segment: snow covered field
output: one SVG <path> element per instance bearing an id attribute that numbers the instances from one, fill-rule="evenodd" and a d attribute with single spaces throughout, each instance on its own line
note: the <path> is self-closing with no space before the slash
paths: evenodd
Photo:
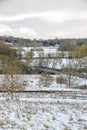
<path id="1" fill-rule="evenodd" d="M 66 84 L 57 84 L 56 82 L 56 78 L 59 76 L 60 77 L 64 77 L 66 80 L 67 76 L 68 75 L 61 74 L 60 75 L 52 75 L 52 79 L 50 81 L 48 78 L 47 81 L 48 82 L 46 87 L 45 83 L 44 85 L 44 81 L 43 83 L 40 78 L 41 78 L 41 76 L 39 75 L 24 75 L 24 81 L 26 84 L 26 85 L 25 89 L 28 90 L 36 89 L 39 90 L 37 89 L 42 90 L 55 90 L 66 89 L 64 88 L 69 89 Z M 72 89 L 73 87 L 87 84 L 87 79 L 76 77 L 78 76 L 72 76 L 71 79 L 71 84 L 72 88 L 71 86 Z M 43 80 L 45 80 L 47 79 L 44 79 L 44 76 L 43 78 L 42 76 Z M 48 81 L 49 80 L 49 83 Z"/>
<path id="2" fill-rule="evenodd" d="M 45 57 L 46 56 L 50 53 L 52 55 L 56 55 L 57 51 L 58 51 L 58 47 L 50 47 L 52 46 L 48 47 L 44 47 L 43 46 L 39 47 L 22 47 L 21 49 L 22 51 L 22 56 L 25 57 L 27 52 L 32 51 L 34 55 L 34 57 L 39 57 L 39 55 L 43 55 L 43 53 Z M 19 49 L 20 49 L 20 48 L 16 48 Z M 38 50 L 39 50 L 39 51 L 38 52 Z"/>
<path id="3" fill-rule="evenodd" d="M 87 79 L 85 78 L 80 78 L 76 76 L 71 76 L 70 78 L 70 82 L 71 86 L 72 87 L 68 88 L 68 84 L 62 84 L 64 83 L 58 84 L 56 83 L 56 79 L 57 77 L 61 77 L 67 80 L 68 82 L 68 75 L 62 74 L 58 74 L 60 75 L 49 75 L 52 77 L 45 79 L 47 78 L 40 75 L 21 75 L 19 79 L 20 83 L 22 83 L 24 87 L 25 90 L 60 90 L 64 89 L 62 90 L 67 89 L 68 91 L 68 89 L 72 90 L 70 89 L 74 89 L 76 90 L 79 86 L 84 85 L 86 85 L 87 83 Z M 5 81 L 2 74 L 1 76 L 0 74 L 0 88 L 2 84 L 6 82 Z"/>
<path id="4" fill-rule="evenodd" d="M 26 100 L 14 101 L 10 101 L 0 100 L 0 130 L 87 130 L 87 101 L 73 100 L 50 100 L 52 99 L 44 100 L 40 100 L 36 101 L 36 99 L 30 99 L 28 100 L 24 99 Z"/>
<path id="5" fill-rule="evenodd" d="M 77 99 L 72 99 L 66 98 L 68 99 L 57 98 L 53 98 L 47 97 L 49 98 L 19 98 L 19 100 L 6 100 L 6 98 L 0 97 L 0 130 L 87 130 L 87 100 L 85 99 L 80 100 L 79 98 Z M 53 76 L 53 81 L 49 81 L 51 82 L 48 86 L 44 86 L 43 84 L 40 85 L 39 83 L 40 79 L 40 75 L 22 75 L 22 79 L 24 84 L 25 84 L 25 89 L 28 90 L 52 90 L 66 90 L 64 89 L 71 90 L 68 88 L 64 86 L 66 85 L 62 84 L 61 83 L 61 87 L 58 83 L 57 85 L 55 81 L 57 75 Z M 83 84 L 87 83 L 87 79 L 85 79 L 79 78 L 79 81 L 80 85 Z M 3 80 L 3 75 L 0 75 L 0 79 L 2 83 Z M 77 90 L 78 92 L 78 89 L 72 89 L 76 91 Z M 86 93 L 86 90 L 79 90 L 81 91 L 85 91 Z"/>

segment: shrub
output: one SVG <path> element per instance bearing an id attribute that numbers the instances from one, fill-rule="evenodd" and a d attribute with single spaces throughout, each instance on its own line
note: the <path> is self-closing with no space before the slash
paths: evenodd
<path id="1" fill-rule="evenodd" d="M 63 77 L 57 77 L 56 79 L 56 83 L 59 84 L 63 84 L 67 83 L 67 80 Z"/>

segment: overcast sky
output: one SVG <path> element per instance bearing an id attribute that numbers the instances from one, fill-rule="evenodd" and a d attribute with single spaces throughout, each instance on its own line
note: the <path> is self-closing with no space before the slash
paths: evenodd
<path id="1" fill-rule="evenodd" d="M 45 38 L 45 39 L 58 37 L 59 38 L 82 38 L 87 37 L 87 0 L 0 0 L 0 35 L 9 35 L 21 37 L 30 38 Z"/>

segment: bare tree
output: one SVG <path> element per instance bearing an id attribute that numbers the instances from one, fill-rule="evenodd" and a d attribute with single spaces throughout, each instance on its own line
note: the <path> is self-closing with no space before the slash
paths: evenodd
<path id="1" fill-rule="evenodd" d="M 43 72 L 40 77 L 39 84 L 44 86 L 49 87 L 52 83 L 53 79 L 51 75 L 49 73 L 45 72 Z"/>
<path id="2" fill-rule="evenodd" d="M 3 61 L 3 71 L 4 75 L 3 86 L 3 90 L 7 91 L 9 93 L 11 97 L 12 100 L 14 97 L 14 92 L 19 90 L 20 91 L 24 89 L 24 86 L 22 84 L 22 79 L 21 75 L 22 71 L 21 66 L 18 60 L 18 59 L 13 58 L 9 57 Z"/>

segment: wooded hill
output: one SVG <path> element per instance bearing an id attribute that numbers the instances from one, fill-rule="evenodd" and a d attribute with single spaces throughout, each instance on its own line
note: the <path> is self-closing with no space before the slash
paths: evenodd
<path id="1" fill-rule="evenodd" d="M 78 45 L 87 44 L 87 38 L 77 39 L 71 38 L 73 39 L 69 38 L 71 39 L 57 39 L 59 38 L 45 40 L 41 39 L 33 39 L 33 40 L 26 38 L 28 39 L 16 37 L 10 36 L 0 36 L 0 40 L 5 41 L 3 42 L 13 43 L 15 46 L 17 43 L 17 46 L 21 46 L 19 45 L 26 46 L 32 46 L 33 42 L 35 45 L 39 45 L 43 46 L 41 45 L 46 46 L 53 46 L 58 45 L 62 43 L 67 43 L 65 42 L 69 43 L 77 45 L 76 44 Z"/>

